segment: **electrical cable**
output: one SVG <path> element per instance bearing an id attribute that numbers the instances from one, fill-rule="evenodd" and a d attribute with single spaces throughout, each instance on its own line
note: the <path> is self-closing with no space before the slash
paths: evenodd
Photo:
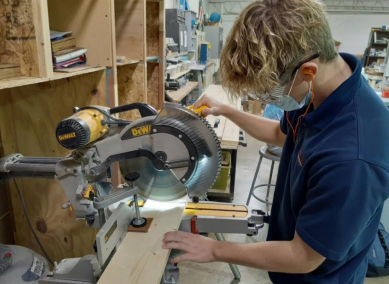
<path id="1" fill-rule="evenodd" d="M 54 266 L 54 264 L 53 262 L 47 254 L 34 230 L 30 219 L 28 214 L 26 206 L 25 201 L 21 192 L 18 185 L 17 181 L 14 178 L 13 180 L 18 193 L 20 200 L 22 204 L 23 210 L 25 215 L 30 229 L 35 239 L 44 255 L 49 262 Z"/>

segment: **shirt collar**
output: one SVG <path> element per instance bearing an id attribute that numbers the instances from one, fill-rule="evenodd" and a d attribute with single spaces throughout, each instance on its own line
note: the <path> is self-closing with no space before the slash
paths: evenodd
<path id="1" fill-rule="evenodd" d="M 356 89 L 360 87 L 361 82 L 361 78 L 362 66 L 360 60 L 353 55 L 344 53 L 340 53 L 340 55 L 350 67 L 353 72 L 351 76 L 345 81 L 328 97 L 322 102 L 316 110 L 312 111 L 305 116 L 305 120 L 310 124 L 317 128 L 322 129 L 332 121 L 332 120 L 337 114 L 354 96 Z"/>

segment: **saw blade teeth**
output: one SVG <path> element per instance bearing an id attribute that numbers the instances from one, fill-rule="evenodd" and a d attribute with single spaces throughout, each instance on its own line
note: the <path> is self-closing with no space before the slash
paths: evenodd
<path id="1" fill-rule="evenodd" d="M 197 164 L 197 169 L 195 170 L 198 176 L 193 175 L 185 182 L 185 186 L 187 186 L 189 192 L 193 190 L 194 194 L 201 192 L 205 194 L 207 190 L 213 186 L 219 176 L 221 169 L 222 153 L 219 140 L 216 133 L 210 123 L 200 115 L 188 109 L 181 106 L 173 106 L 188 115 L 188 118 L 181 114 L 174 117 L 170 116 L 163 117 L 157 124 L 167 124 L 179 130 L 188 135 L 194 145 L 199 153 L 211 157 L 217 156 L 216 162 L 212 171 L 214 176 L 208 179 L 201 178 L 202 176 L 206 176 L 210 174 L 210 170 L 208 164 L 200 163 Z M 202 140 L 200 129 L 195 136 L 193 132 L 196 132 L 196 128 L 189 126 L 194 126 L 192 118 L 201 121 L 212 136 L 214 141 L 213 146 L 206 143 Z M 212 150 L 208 147 L 215 147 L 216 149 Z"/>

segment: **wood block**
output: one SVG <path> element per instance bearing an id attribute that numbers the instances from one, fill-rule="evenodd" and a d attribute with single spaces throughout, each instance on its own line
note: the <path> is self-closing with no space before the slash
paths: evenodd
<path id="1" fill-rule="evenodd" d="M 177 230 L 180 225 L 185 203 L 156 202 L 149 199 L 141 210 L 141 216 L 154 219 L 148 233 L 142 234 L 131 232 L 127 233 L 123 241 L 99 280 L 97 284 L 110 284 L 114 281 L 115 284 L 156 284 L 160 283 L 167 261 L 170 251 L 162 249 L 162 240 L 165 233 L 170 231 Z"/>
<path id="2" fill-rule="evenodd" d="M 0 64 L 0 79 L 6 79 L 10 78 L 19 77 L 21 76 L 21 69 L 19 65 L 9 64 Z"/>
<path id="3" fill-rule="evenodd" d="M 131 225 L 128 228 L 128 232 L 141 232 L 146 233 L 148 232 L 153 220 L 153 218 L 145 218 L 147 221 L 146 225 L 142 227 L 138 228 Z"/>

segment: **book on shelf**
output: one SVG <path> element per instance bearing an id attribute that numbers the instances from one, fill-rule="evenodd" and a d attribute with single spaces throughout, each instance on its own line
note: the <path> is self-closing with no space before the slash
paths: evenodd
<path id="1" fill-rule="evenodd" d="M 74 58 L 73 58 L 69 60 L 57 63 L 54 63 L 53 66 L 54 70 L 64 68 L 72 67 L 78 65 L 87 63 L 86 62 L 86 55 L 84 54 Z"/>
<path id="2" fill-rule="evenodd" d="M 59 63 L 74 59 L 79 57 L 85 54 L 87 50 L 88 49 L 77 47 L 73 47 L 69 48 L 56 52 L 53 53 L 53 63 Z"/>
<path id="3" fill-rule="evenodd" d="M 21 69 L 19 65 L 13 64 L 0 64 L 0 79 L 5 79 L 9 78 L 20 77 L 21 75 Z"/>
<path id="4" fill-rule="evenodd" d="M 51 41 L 59 40 L 60 39 L 64 38 L 66 36 L 72 35 L 70 34 L 73 32 L 69 31 L 61 32 L 50 30 L 50 37 Z"/>
<path id="5" fill-rule="evenodd" d="M 69 48 L 77 46 L 76 45 L 76 41 L 74 37 L 73 36 L 69 36 L 61 39 L 57 40 L 51 42 L 52 47 L 52 51 L 53 53 L 56 52 Z"/>

